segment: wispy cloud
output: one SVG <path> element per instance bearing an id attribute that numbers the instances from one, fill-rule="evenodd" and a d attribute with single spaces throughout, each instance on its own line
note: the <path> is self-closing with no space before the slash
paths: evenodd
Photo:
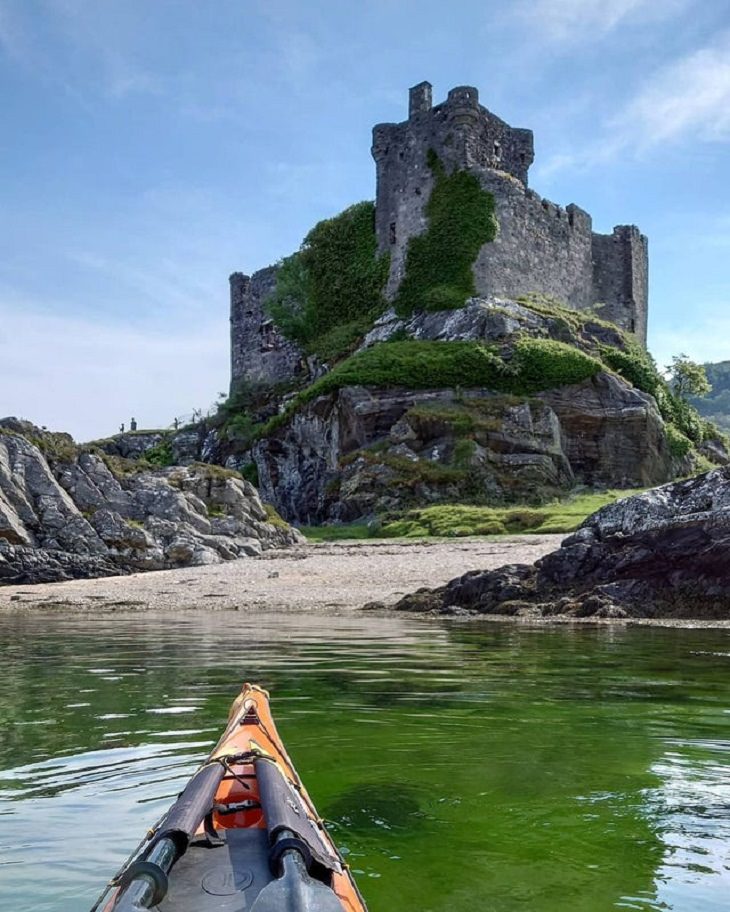
<path id="1" fill-rule="evenodd" d="M 522 20 L 539 29 L 542 35 L 554 41 L 570 42 L 588 37 L 593 39 L 601 37 L 625 24 L 666 19 L 674 15 L 688 4 L 688 0 L 594 0 L 522 0 L 517 7 L 518 14 Z"/>
<path id="2" fill-rule="evenodd" d="M 621 133 L 624 143 L 629 143 L 634 136 L 639 148 L 648 148 L 664 142 L 693 137 L 705 140 L 725 140 L 730 138 L 730 33 L 726 32 L 712 45 L 698 50 L 665 66 L 652 76 L 611 125 Z"/>
<path id="3" fill-rule="evenodd" d="M 599 137 L 576 151 L 558 152 L 534 169 L 541 179 L 547 179 L 556 173 L 569 169 L 582 169 L 608 163 L 621 155 L 644 156 L 660 146 L 677 145 L 687 141 L 722 142 L 730 140 L 730 32 L 724 32 L 712 43 L 665 64 L 648 77 L 620 110 L 604 121 Z"/>
<path id="4" fill-rule="evenodd" d="M 228 383 L 227 320 L 211 319 L 177 329 L 140 327 L 126 323 L 99 323 L 92 320 L 53 315 L 34 309 L 33 303 L 0 296 L 0 416 L 12 414 L 29 419 L 53 429 L 70 431 L 79 441 L 114 433 L 120 422 L 135 416 L 141 427 L 167 426 L 176 415 L 187 415 L 195 408 L 206 409 Z"/>

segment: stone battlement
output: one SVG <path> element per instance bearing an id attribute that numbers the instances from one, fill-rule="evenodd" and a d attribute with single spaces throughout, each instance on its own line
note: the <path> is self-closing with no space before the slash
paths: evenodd
<path id="1" fill-rule="evenodd" d="M 408 242 L 427 228 L 425 208 L 433 187 L 434 176 L 427 162 L 429 151 L 434 152 L 448 172 L 461 169 L 477 174 L 484 189 L 493 194 L 499 230 L 496 239 L 483 246 L 474 268 L 477 294 L 510 297 L 537 292 L 552 296 L 577 310 L 602 305 L 601 316 L 636 334 L 642 344 L 646 345 L 648 268 L 646 239 L 634 226 L 617 226 L 609 236 L 593 233 L 591 216 L 573 203 L 563 209 L 528 189 L 528 170 L 534 159 L 532 131 L 510 126 L 480 104 L 477 88 L 465 86 L 452 89 L 443 103 L 433 106 L 431 85 L 425 81 L 410 89 L 408 121 L 375 125 L 373 132 L 372 153 L 376 163 L 376 228 L 379 250 L 390 254 L 391 266 L 385 295 L 394 298 L 404 274 Z"/>
<path id="2" fill-rule="evenodd" d="M 635 334 L 642 346 L 646 344 L 648 301 L 648 261 L 647 240 L 634 225 L 620 225 L 607 235 L 593 232 L 591 215 L 573 203 L 563 207 L 543 198 L 528 186 L 528 171 L 534 159 L 533 131 L 510 126 L 479 103 L 478 89 L 467 86 L 452 88 L 444 102 L 433 106 L 431 84 L 424 81 L 409 90 L 408 119 L 400 123 L 380 123 L 373 128 L 372 152 L 376 165 L 376 232 L 379 251 L 390 255 L 390 271 L 384 294 L 392 301 L 403 277 L 409 240 L 427 229 L 426 205 L 434 185 L 434 175 L 428 163 L 430 151 L 436 154 L 447 172 L 465 169 L 477 176 L 482 187 L 493 195 L 498 231 L 494 240 L 483 245 L 473 266 L 476 291 L 479 296 L 513 299 L 528 293 L 543 293 L 579 310 L 598 308 L 598 315 Z M 264 302 L 276 286 L 276 267 L 270 267 L 249 277 L 236 272 L 231 278 L 232 382 L 274 383 L 289 380 L 307 368 L 301 350 L 285 338 L 265 313 Z"/>

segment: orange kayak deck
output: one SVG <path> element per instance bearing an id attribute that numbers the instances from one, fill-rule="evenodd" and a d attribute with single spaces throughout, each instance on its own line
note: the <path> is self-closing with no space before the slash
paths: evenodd
<path id="1" fill-rule="evenodd" d="M 224 770 L 206 824 L 201 823 L 188 848 L 168 874 L 169 888 L 164 898 L 152 908 L 165 912 L 248 912 L 262 890 L 276 879 L 272 862 L 275 830 L 295 831 L 311 850 L 308 866 L 311 874 L 332 889 L 345 912 L 367 912 L 365 904 L 343 859 L 326 830 L 281 741 L 270 710 L 268 693 L 255 685 L 245 684 L 232 706 L 225 732 L 201 769 L 220 763 Z M 118 889 L 104 908 L 105 912 L 113 912 Z M 150 845 L 154 840 L 156 831 L 150 834 Z M 145 846 L 137 858 L 145 856 Z"/>

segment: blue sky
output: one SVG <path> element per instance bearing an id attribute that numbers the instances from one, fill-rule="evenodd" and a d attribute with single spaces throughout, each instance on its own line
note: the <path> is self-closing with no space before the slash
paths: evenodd
<path id="1" fill-rule="evenodd" d="M 428 78 L 439 101 L 453 85 L 475 84 L 483 104 L 512 124 L 534 129 L 536 152 L 530 183 L 539 193 L 563 205 L 574 201 L 592 214 L 596 231 L 621 223 L 636 223 L 650 238 L 650 347 L 661 365 L 680 350 L 699 360 L 730 359 L 730 5 L 724 0 L 439 0 L 42 0 L 0 0 L 0 415 L 17 414 L 85 439 L 110 433 L 134 414 L 141 426 L 156 426 L 211 404 L 228 383 L 228 273 L 255 270 L 293 251 L 314 222 L 374 193 L 374 167 L 369 150 L 372 124 L 406 118 L 407 87 Z"/>

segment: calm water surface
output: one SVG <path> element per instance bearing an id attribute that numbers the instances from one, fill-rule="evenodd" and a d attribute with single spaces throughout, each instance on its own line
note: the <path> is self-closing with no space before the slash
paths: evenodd
<path id="1" fill-rule="evenodd" d="M 356 874 L 372 912 L 602 912 L 615 909 L 720 912 L 730 908 L 730 632 L 707 630 L 484 627 L 368 618 L 300 619 L 190 613 L 179 616 L 0 616 L 0 910 L 87 910 L 100 888 L 181 787 L 222 731 L 230 702 L 245 679 L 270 687 L 278 725 L 302 776 Z"/>

